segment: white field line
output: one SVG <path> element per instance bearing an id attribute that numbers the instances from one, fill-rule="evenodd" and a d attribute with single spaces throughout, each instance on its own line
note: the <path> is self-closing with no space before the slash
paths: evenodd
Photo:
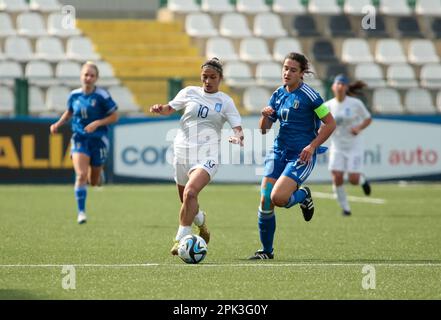
<path id="1" fill-rule="evenodd" d="M 347 196 L 347 200 L 354 202 L 359 202 L 377 204 L 385 204 L 387 200 L 379 198 L 363 197 L 351 196 Z M 319 198 L 328 199 L 336 199 L 336 197 L 333 193 L 313 192 L 313 198 L 315 197 Z"/>
<path id="2" fill-rule="evenodd" d="M 26 264 L 10 264 L 0 265 L 0 268 L 61 268 L 66 266 L 70 266 L 82 268 L 133 268 L 156 267 L 189 267 L 193 266 L 202 267 L 213 267 L 244 268 L 279 267 L 357 267 L 367 265 L 396 268 L 401 267 L 441 267 L 441 263 L 393 263 L 382 262 L 378 263 L 373 262 L 371 263 L 367 262 L 351 263 L 305 263 L 266 263 L 264 260 L 256 263 L 218 264 L 203 263 L 195 265 L 181 263 L 177 264 L 157 263 L 135 264 Z"/>

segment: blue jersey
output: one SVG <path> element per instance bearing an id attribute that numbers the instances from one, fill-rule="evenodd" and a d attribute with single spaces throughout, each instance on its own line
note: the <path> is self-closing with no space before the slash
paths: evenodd
<path id="1" fill-rule="evenodd" d="M 67 103 L 68 109 L 72 114 L 72 130 L 74 134 L 87 137 L 100 138 L 107 135 L 108 130 L 108 126 L 100 126 L 92 133 L 87 133 L 83 130 L 87 125 L 96 120 L 102 119 L 108 116 L 112 113 L 117 110 L 116 104 L 113 100 L 108 92 L 102 88 L 96 87 L 93 93 L 88 94 L 84 94 L 81 88 L 73 90 L 70 94 Z"/>
<path id="2" fill-rule="evenodd" d="M 270 99 L 269 105 L 277 112 L 268 118 L 273 122 L 280 121 L 280 128 L 279 133 L 275 140 L 274 147 L 275 149 L 288 152 L 289 157 L 296 156 L 318 135 L 318 130 L 320 126 L 321 122 L 314 110 L 323 104 L 323 100 L 319 93 L 303 82 L 297 89 L 292 92 L 287 92 L 284 86 L 279 87 L 273 94 Z"/>

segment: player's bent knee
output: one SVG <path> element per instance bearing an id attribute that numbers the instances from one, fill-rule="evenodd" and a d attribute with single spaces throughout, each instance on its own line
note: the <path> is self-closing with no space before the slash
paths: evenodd
<path id="1" fill-rule="evenodd" d="M 197 197 L 198 193 L 195 188 L 191 187 L 187 187 L 184 189 L 183 198 L 184 202 L 187 201 L 198 198 Z"/>
<path id="2" fill-rule="evenodd" d="M 287 204 L 288 200 L 289 199 L 285 199 L 287 198 L 281 195 L 277 194 L 272 193 L 274 194 L 271 194 L 271 200 L 274 205 L 278 207 L 283 207 Z"/>

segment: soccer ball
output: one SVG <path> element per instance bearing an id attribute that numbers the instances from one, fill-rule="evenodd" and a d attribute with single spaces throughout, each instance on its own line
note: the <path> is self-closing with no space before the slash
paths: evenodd
<path id="1" fill-rule="evenodd" d="M 205 257 L 208 249 L 205 240 L 199 236 L 194 234 L 192 235 L 188 235 L 182 238 L 179 243 L 178 248 L 178 256 L 186 263 L 192 264 L 196 264 L 202 261 Z"/>

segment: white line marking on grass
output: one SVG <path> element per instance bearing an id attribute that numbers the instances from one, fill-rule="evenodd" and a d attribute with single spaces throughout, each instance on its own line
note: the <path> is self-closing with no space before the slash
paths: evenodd
<path id="1" fill-rule="evenodd" d="M 387 203 L 385 199 L 377 198 L 350 196 L 346 196 L 349 201 L 356 202 L 370 203 L 377 204 L 383 204 Z M 326 199 L 336 199 L 335 195 L 331 193 L 315 192 L 313 192 L 313 197 L 321 198 Z"/>

